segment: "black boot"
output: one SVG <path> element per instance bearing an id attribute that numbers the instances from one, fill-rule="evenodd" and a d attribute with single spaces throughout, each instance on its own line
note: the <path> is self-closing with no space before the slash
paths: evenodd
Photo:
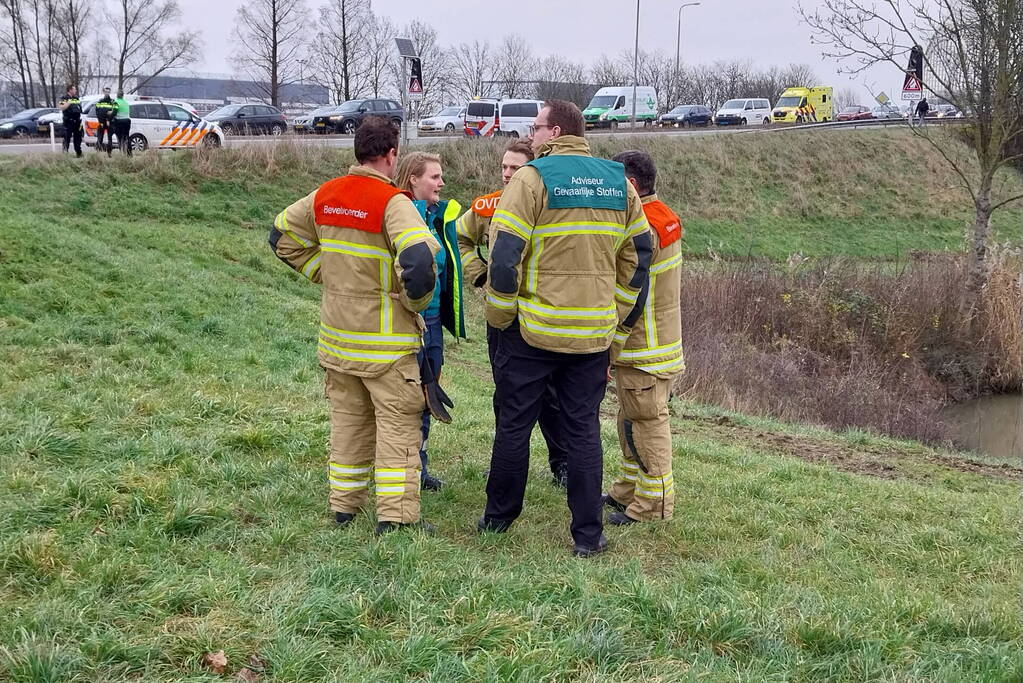
<path id="1" fill-rule="evenodd" d="M 445 482 L 432 475 L 428 475 L 422 479 L 421 486 L 422 489 L 428 491 L 439 491 L 445 486 Z"/>
<path id="2" fill-rule="evenodd" d="M 378 523 L 375 530 L 375 535 L 379 537 L 396 530 L 402 529 L 419 530 L 428 535 L 433 535 L 436 531 L 436 527 L 425 520 L 411 523 L 403 523 L 388 521 L 383 521 Z"/>
<path id="3" fill-rule="evenodd" d="M 609 494 L 602 495 L 602 504 L 617 511 L 624 513 L 627 508 L 627 506 L 619 502 L 613 498 Z"/>
<path id="4" fill-rule="evenodd" d="M 577 557 L 586 558 L 600 554 L 606 551 L 608 547 L 608 542 L 605 536 L 602 533 L 595 546 L 589 547 L 579 545 L 575 545 L 573 549 L 572 554 Z"/>
<path id="5" fill-rule="evenodd" d="M 335 512 L 335 522 L 338 527 L 342 528 L 350 524 L 355 518 L 355 513 Z"/>
<path id="6" fill-rule="evenodd" d="M 607 516 L 607 523 L 616 526 L 624 526 L 637 523 L 641 521 L 630 517 L 623 511 L 615 510 Z"/>

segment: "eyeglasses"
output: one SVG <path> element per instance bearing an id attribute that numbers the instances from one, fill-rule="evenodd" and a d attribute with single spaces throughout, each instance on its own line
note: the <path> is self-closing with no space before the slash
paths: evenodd
<path id="1" fill-rule="evenodd" d="M 553 129 L 551 128 L 555 127 L 548 124 L 533 124 L 534 131 L 535 129 L 548 128 Z"/>

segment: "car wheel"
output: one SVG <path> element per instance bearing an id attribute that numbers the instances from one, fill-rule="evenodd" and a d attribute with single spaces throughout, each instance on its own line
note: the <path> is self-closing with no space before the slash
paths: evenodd
<path id="1" fill-rule="evenodd" d="M 211 133 L 206 135 L 203 139 L 203 146 L 207 148 L 211 148 L 213 149 L 222 147 L 222 142 L 219 136 L 218 137 L 215 133 Z"/>
<path id="2" fill-rule="evenodd" d="M 356 122 L 353 120 L 345 120 L 342 125 L 341 130 L 343 134 L 352 135 L 355 133 L 357 126 Z"/>
<path id="3" fill-rule="evenodd" d="M 392 118 L 391 121 L 392 125 L 400 132 L 403 123 L 401 119 L 397 118 Z"/>
<path id="4" fill-rule="evenodd" d="M 763 120 L 762 125 L 766 126 L 770 124 L 770 119 L 767 117 L 766 116 Z"/>
<path id="5" fill-rule="evenodd" d="M 27 128 L 19 126 L 13 132 L 13 136 L 17 138 L 25 138 L 29 137 L 29 131 Z"/>
<path id="6" fill-rule="evenodd" d="M 136 133 L 130 136 L 128 140 L 128 146 L 132 152 L 142 152 L 148 150 L 148 142 L 144 136 Z"/>
<path id="7" fill-rule="evenodd" d="M 746 118 L 742 118 L 740 122 L 741 127 L 742 126 L 746 126 L 747 124 L 748 123 Z"/>
<path id="8" fill-rule="evenodd" d="M 613 119 L 610 123 L 610 129 L 613 130 L 617 130 L 618 126 L 618 121 Z"/>
<path id="9" fill-rule="evenodd" d="M 454 124 L 450 123 L 449 123 L 445 125 L 444 131 L 447 133 L 452 133 L 456 131 Z"/>
<path id="10" fill-rule="evenodd" d="M 274 136 L 279 136 L 285 133 L 285 125 L 278 123 L 273 123 L 270 128 L 270 134 Z"/>
<path id="11" fill-rule="evenodd" d="M 220 126 L 225 135 L 230 135 L 234 134 L 234 126 L 229 123 L 225 123 Z"/>

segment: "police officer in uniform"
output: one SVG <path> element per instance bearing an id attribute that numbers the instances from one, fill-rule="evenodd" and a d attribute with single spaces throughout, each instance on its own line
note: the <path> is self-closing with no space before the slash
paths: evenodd
<path id="1" fill-rule="evenodd" d="M 65 96 L 57 103 L 62 114 L 64 130 L 63 143 L 63 152 L 68 153 L 73 140 L 76 156 L 80 158 L 82 154 L 81 146 L 83 133 L 82 124 L 82 109 L 76 85 L 68 85 Z"/>
<path id="2" fill-rule="evenodd" d="M 117 110 L 117 103 L 111 96 L 111 90 L 108 86 L 103 89 L 104 95 L 95 105 L 98 124 L 97 137 L 97 151 L 104 151 L 104 145 L 103 141 L 105 133 L 108 139 L 105 149 L 111 157 L 113 144 L 113 128 L 114 120 Z"/>
<path id="3" fill-rule="evenodd" d="M 429 304 L 436 283 L 435 254 L 440 247 L 409 198 L 391 182 L 397 163 L 398 135 L 389 120 L 371 116 L 356 131 L 353 150 L 358 163 L 346 176 L 330 180 L 277 215 L 270 237 L 271 248 L 279 258 L 312 281 L 323 284 L 317 358 L 326 372 L 326 391 L 331 405 L 330 506 L 340 527 L 348 526 L 367 503 L 371 479 L 375 484 L 378 536 L 401 527 L 417 527 L 429 531 L 433 528 L 420 518 L 420 430 L 425 401 L 417 354 L 421 345 L 422 320 L 418 313 Z"/>
<path id="4" fill-rule="evenodd" d="M 459 219 L 456 225 L 457 240 L 463 266 L 464 278 L 478 288 L 485 287 L 487 275 L 487 260 L 484 254 L 487 244 L 490 224 L 503 190 L 498 191 L 476 198 L 469 209 Z M 568 448 L 559 426 L 560 408 L 553 387 L 549 385 L 545 393 L 543 405 L 538 420 L 539 426 L 548 447 L 548 460 L 554 484 L 563 488 L 567 487 L 567 458 Z M 501 170 L 503 184 L 507 185 L 516 171 L 534 159 L 534 154 L 530 141 L 515 138 L 507 146 L 502 158 Z M 492 368 L 494 363 L 498 330 L 487 324 L 488 351 Z M 495 400 L 493 406 L 496 418 L 500 407 Z"/>
<path id="5" fill-rule="evenodd" d="M 592 556 L 607 549 L 601 515 L 602 456 L 598 410 L 605 392 L 608 369 L 644 308 L 641 298 L 651 255 L 651 237 L 638 193 L 626 180 L 622 164 L 591 157 L 580 110 L 566 101 L 547 101 L 534 123 L 534 147 L 539 157 L 515 173 L 504 192 L 491 223 L 486 318 L 498 331 L 494 365 L 496 400 L 500 404 L 487 489 L 487 505 L 477 528 L 482 531 L 505 532 L 521 513 L 528 470 L 530 434 L 538 418 L 547 384 L 552 383 L 558 396 L 566 440 L 572 445 L 568 457 L 568 504 L 573 518 L 570 527 L 576 557 Z"/>
<path id="6" fill-rule="evenodd" d="M 643 313 L 632 330 L 614 364 L 619 406 L 618 431 L 622 457 L 619 475 L 605 499 L 605 504 L 613 508 L 606 521 L 615 525 L 627 525 L 642 521 L 672 519 L 674 492 L 672 465 L 672 441 L 669 420 L 668 402 L 675 377 L 684 371 L 680 305 L 683 226 L 679 218 L 655 193 L 656 167 L 649 153 L 630 149 L 613 158 L 624 165 L 626 176 L 641 196 L 644 212 L 650 225 L 653 249 Z"/>

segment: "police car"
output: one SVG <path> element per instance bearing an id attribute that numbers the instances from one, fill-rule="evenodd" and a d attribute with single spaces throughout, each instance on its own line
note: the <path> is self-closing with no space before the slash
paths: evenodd
<path id="1" fill-rule="evenodd" d="M 142 97 L 129 101 L 131 124 L 128 142 L 133 152 L 141 152 L 150 148 L 165 149 L 174 149 L 223 146 L 226 138 L 219 124 L 202 119 L 188 103 L 154 98 Z M 84 142 L 90 146 L 95 146 L 99 125 L 96 115 L 94 102 L 85 110 L 83 119 L 85 128 Z"/>

